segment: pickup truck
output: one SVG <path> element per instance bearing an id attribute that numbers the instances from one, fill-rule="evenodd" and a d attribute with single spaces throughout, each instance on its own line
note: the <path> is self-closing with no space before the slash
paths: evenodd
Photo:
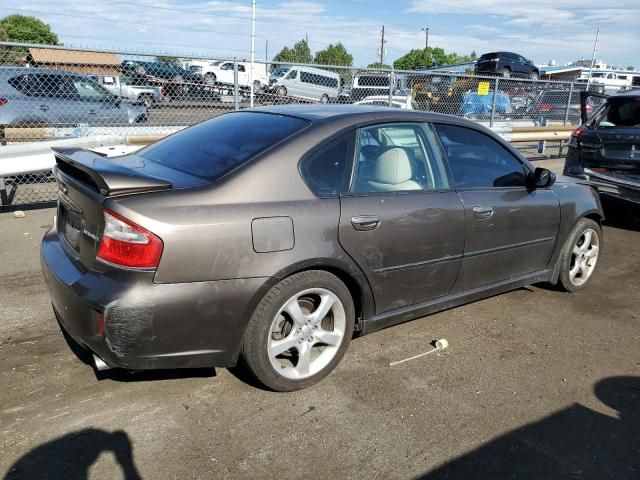
<path id="1" fill-rule="evenodd" d="M 189 70 L 191 78 L 200 77 L 206 85 L 225 84 L 230 85 L 234 84 L 234 61 L 192 61 L 189 65 Z M 238 62 L 238 85 L 241 87 L 250 87 L 251 80 L 253 80 L 254 90 L 258 92 L 264 89 L 269 83 L 269 77 L 267 71 L 266 65 L 261 63 L 254 63 L 253 68 L 253 78 L 251 75 L 251 62 Z"/>
<path id="2" fill-rule="evenodd" d="M 148 109 L 163 101 L 163 91 L 162 87 L 146 86 L 139 86 L 133 85 L 133 81 L 130 77 L 124 76 L 121 77 L 112 75 L 90 75 L 88 76 L 102 86 L 111 93 L 120 97 L 125 98 L 133 102 L 143 103 Z"/>

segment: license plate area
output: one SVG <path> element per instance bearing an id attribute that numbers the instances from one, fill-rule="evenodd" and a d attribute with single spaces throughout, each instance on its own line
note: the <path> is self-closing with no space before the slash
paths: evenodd
<path id="1" fill-rule="evenodd" d="M 80 250 L 80 236 L 83 229 L 83 221 L 80 216 L 70 211 L 61 202 L 59 209 L 59 223 L 61 227 L 61 233 L 62 237 L 70 249 L 77 254 Z"/>

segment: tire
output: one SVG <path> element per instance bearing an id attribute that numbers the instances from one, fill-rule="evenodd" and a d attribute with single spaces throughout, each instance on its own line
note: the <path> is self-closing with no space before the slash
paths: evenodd
<path id="1" fill-rule="evenodd" d="M 530 79 L 533 80 L 537 81 L 539 78 L 539 76 L 537 72 L 532 72 L 529 76 Z"/>
<path id="2" fill-rule="evenodd" d="M 254 93 L 260 93 L 262 90 L 262 85 L 259 80 L 255 80 L 253 83 L 254 88 Z"/>
<path id="3" fill-rule="evenodd" d="M 281 97 L 287 96 L 287 90 L 284 86 L 279 86 L 276 90 L 276 94 L 279 96 L 283 96 Z"/>
<path id="4" fill-rule="evenodd" d="M 502 77 L 505 78 L 510 78 L 511 76 L 511 71 L 509 68 L 505 67 L 502 71 Z"/>
<path id="5" fill-rule="evenodd" d="M 204 83 L 208 85 L 212 85 L 216 83 L 217 79 L 216 75 L 213 73 L 209 72 L 204 75 Z"/>
<path id="6" fill-rule="evenodd" d="M 354 304 L 348 288 L 334 275 L 325 271 L 311 270 L 298 273 L 284 279 L 270 289 L 255 309 L 243 338 L 241 354 L 241 363 L 252 376 L 268 389 L 281 392 L 298 390 L 309 387 L 324 378 L 337 366 L 347 349 L 353 333 L 355 318 Z M 320 307 L 330 305 L 329 310 L 322 318 L 313 318 L 314 312 L 321 316 Z M 319 342 L 319 338 L 327 339 L 327 343 Z"/>
<path id="7" fill-rule="evenodd" d="M 581 218 L 576 224 L 567 239 L 561 253 L 558 286 L 565 291 L 570 292 L 574 292 L 585 288 L 590 282 L 593 275 L 602 246 L 602 231 L 600 225 L 591 219 Z M 582 266 L 577 266 L 578 262 Z"/>
<path id="8" fill-rule="evenodd" d="M 145 67 L 142 65 L 138 65 L 135 69 L 135 73 L 141 76 L 145 76 L 147 73 L 146 67 Z"/>
<path id="9" fill-rule="evenodd" d="M 320 103 L 323 104 L 327 104 L 329 101 L 329 97 L 325 94 L 323 94 L 320 99 Z"/>
<path id="10" fill-rule="evenodd" d="M 154 106 L 154 101 L 152 96 L 148 95 L 140 95 L 139 99 L 145 106 L 148 110 Z"/>

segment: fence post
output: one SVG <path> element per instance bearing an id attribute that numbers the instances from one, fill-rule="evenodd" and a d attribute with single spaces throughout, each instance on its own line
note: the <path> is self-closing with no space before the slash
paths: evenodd
<path id="1" fill-rule="evenodd" d="M 239 110 L 239 95 L 238 74 L 238 63 L 237 58 L 234 58 L 234 108 L 235 110 Z"/>
<path id="2" fill-rule="evenodd" d="M 570 107 L 574 84 L 573 85 L 573 81 L 570 85 L 568 98 L 567 100 L 567 104 L 564 119 L 564 125 L 566 125 L 568 121 L 568 119 Z"/>
<path id="3" fill-rule="evenodd" d="M 395 87 L 395 74 L 393 66 L 392 66 L 390 71 L 389 80 L 389 93 L 388 106 L 391 107 L 393 106 L 393 94 Z"/>
<path id="4" fill-rule="evenodd" d="M 499 78 L 496 78 L 495 81 L 493 96 L 492 102 L 492 106 L 490 116 L 490 127 L 493 127 L 494 119 L 496 104 L 497 96 L 498 94 Z"/>

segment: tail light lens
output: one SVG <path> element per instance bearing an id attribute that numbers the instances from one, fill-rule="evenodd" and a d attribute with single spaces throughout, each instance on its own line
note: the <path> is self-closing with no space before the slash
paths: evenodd
<path id="1" fill-rule="evenodd" d="M 8 103 L 8 99 L 4 98 L 0 98 L 0 106 L 6 105 Z"/>
<path id="2" fill-rule="evenodd" d="M 541 103 L 537 105 L 537 110 L 540 111 L 549 111 L 553 108 L 551 104 Z"/>
<path id="3" fill-rule="evenodd" d="M 115 213 L 105 209 L 104 212 L 105 228 L 98 249 L 97 256 L 99 260 L 120 266 L 134 268 L 154 268 L 158 266 L 163 247 L 163 241 L 154 234 L 125 218 Z"/>
<path id="4" fill-rule="evenodd" d="M 586 125 L 582 125 L 571 133 L 571 137 L 570 139 L 569 146 L 576 148 L 577 148 L 578 144 L 578 142 L 580 139 L 582 135 L 586 130 L 587 129 Z"/>

